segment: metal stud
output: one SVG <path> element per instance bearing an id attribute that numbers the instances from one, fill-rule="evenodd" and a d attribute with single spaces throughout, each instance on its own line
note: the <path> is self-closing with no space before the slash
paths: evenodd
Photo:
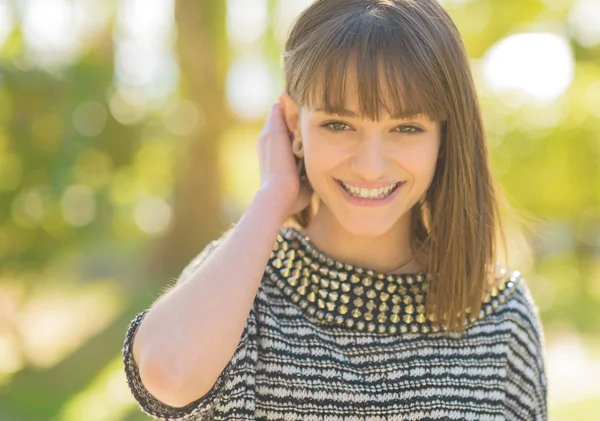
<path id="1" fill-rule="evenodd" d="M 425 315 L 425 295 L 428 289 L 428 280 L 432 279 L 431 274 L 420 273 L 416 274 L 385 275 L 366 268 L 359 268 L 330 258 L 318 250 L 297 231 L 288 229 L 287 231 L 281 230 L 274 245 L 265 271 L 269 279 L 306 313 L 325 323 L 334 324 L 381 334 L 414 333 L 431 333 L 448 330 L 448 323 L 438 324 L 434 314 Z M 490 314 L 508 300 L 516 290 L 521 274 L 517 270 L 510 273 L 503 268 L 497 267 L 498 281 L 482 299 L 482 305 L 477 314 L 471 314 L 470 309 L 466 309 L 467 317 L 461 318 L 461 311 L 457 322 L 466 326 Z"/>

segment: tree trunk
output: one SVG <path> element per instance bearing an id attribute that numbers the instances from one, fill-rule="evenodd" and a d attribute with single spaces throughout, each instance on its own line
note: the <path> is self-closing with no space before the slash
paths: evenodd
<path id="1" fill-rule="evenodd" d="M 219 236 L 227 225 L 222 212 L 222 187 L 218 156 L 219 152 L 218 142 L 223 132 L 233 121 L 226 100 L 225 86 L 230 57 L 226 29 L 226 1 L 176 0 L 175 5 L 175 17 L 178 29 L 177 46 L 181 77 L 181 96 L 191 101 L 198 110 L 200 124 L 188 137 L 181 159 L 176 168 L 176 182 L 174 188 L 173 218 L 170 231 L 156 243 L 149 255 L 147 267 L 153 278 L 173 275 L 182 270 L 184 265 L 211 240 Z"/>

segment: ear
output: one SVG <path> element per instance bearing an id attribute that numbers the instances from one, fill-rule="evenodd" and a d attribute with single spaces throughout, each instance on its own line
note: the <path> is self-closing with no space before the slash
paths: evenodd
<path id="1" fill-rule="evenodd" d="M 280 102 L 282 110 L 289 133 L 290 131 L 291 140 L 301 137 L 299 122 L 299 111 L 297 106 L 295 102 L 286 92 L 282 92 L 280 96 Z"/>

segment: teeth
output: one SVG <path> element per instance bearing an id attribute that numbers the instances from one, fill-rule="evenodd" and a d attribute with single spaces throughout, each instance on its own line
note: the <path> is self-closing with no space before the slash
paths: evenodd
<path id="1" fill-rule="evenodd" d="M 355 197 L 362 198 L 368 198 L 372 199 L 381 198 L 388 196 L 391 191 L 396 185 L 395 184 L 377 189 L 358 188 L 342 182 L 342 184 L 346 191 Z"/>

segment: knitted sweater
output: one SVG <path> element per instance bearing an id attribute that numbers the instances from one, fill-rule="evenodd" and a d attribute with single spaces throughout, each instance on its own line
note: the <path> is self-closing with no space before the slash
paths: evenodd
<path id="1" fill-rule="evenodd" d="M 133 339 L 149 308 L 141 312 L 132 321 L 126 334 L 123 355 L 128 385 L 141 410 L 156 420 L 348 420 L 459 420 L 494 421 L 506 420 L 547 421 L 547 383 L 545 371 L 544 335 L 538 311 L 527 284 L 519 272 L 499 267 L 496 286 L 485 296 L 481 313 L 465 318 L 466 331 L 462 337 L 445 331 L 445 326 L 423 315 L 423 302 L 426 297 L 428 277 L 424 273 L 396 275 L 382 274 L 334 260 L 322 253 L 293 227 L 282 225 L 236 350 L 211 390 L 197 400 L 179 408 L 167 405 L 153 397 L 143 385 L 132 352 Z M 224 236 L 212 242 L 186 266 L 177 282 L 184 282 L 221 242 Z"/>

